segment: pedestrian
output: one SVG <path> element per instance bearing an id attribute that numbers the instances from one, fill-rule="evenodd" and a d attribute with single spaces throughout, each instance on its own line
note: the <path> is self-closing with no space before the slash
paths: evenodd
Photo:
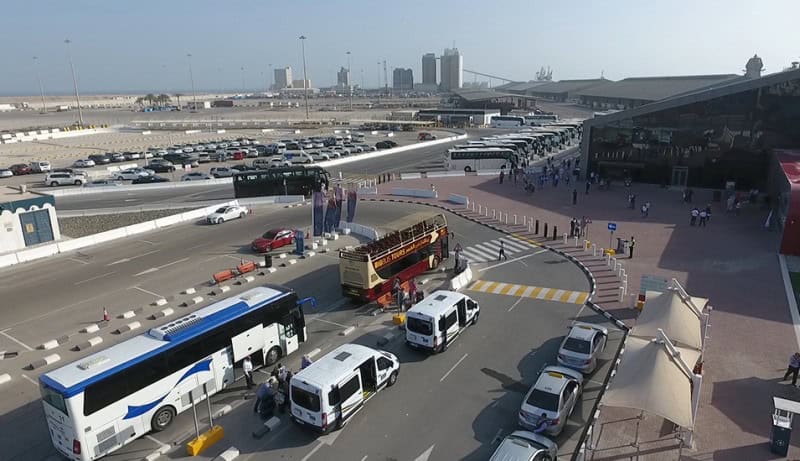
<path id="1" fill-rule="evenodd" d="M 691 211 L 690 216 L 690 225 L 693 226 L 695 225 L 700 213 L 697 207 L 693 207 Z"/>
<path id="2" fill-rule="evenodd" d="M 590 188 L 591 184 L 590 180 L 587 180 L 585 186 L 585 195 L 589 195 Z"/>
<path id="3" fill-rule="evenodd" d="M 556 187 L 558 186 L 559 179 L 559 175 L 556 173 L 553 178 L 553 186 Z"/>
<path id="4" fill-rule="evenodd" d="M 274 412 L 275 401 L 274 394 L 274 390 L 271 383 L 272 377 L 266 381 L 260 384 L 256 392 L 256 397 L 253 411 L 259 414 L 264 420 L 272 416 Z"/>
<path id="5" fill-rule="evenodd" d="M 574 188 L 572 194 L 572 204 L 575 205 L 577 204 L 577 200 L 578 192 L 576 188 Z"/>
<path id="6" fill-rule="evenodd" d="M 253 365 L 250 357 L 246 356 L 243 361 L 242 369 L 246 380 L 247 389 L 251 389 L 254 385 L 253 380 Z"/>
<path id="7" fill-rule="evenodd" d="M 576 228 L 576 219 L 574 218 L 570 220 L 570 231 L 569 236 L 570 238 L 574 237 Z"/>
<path id="8" fill-rule="evenodd" d="M 798 376 L 798 372 L 800 372 L 800 352 L 795 352 L 790 358 L 789 364 L 785 374 L 782 381 L 786 381 L 791 374 L 792 376 L 792 385 L 796 386 Z"/>
<path id="9" fill-rule="evenodd" d="M 708 218 L 708 213 L 704 210 L 699 212 L 699 226 L 704 227 L 706 226 L 706 222 Z"/>
<path id="10" fill-rule="evenodd" d="M 301 359 L 301 370 L 305 369 L 313 363 L 311 359 L 310 359 L 308 355 L 303 355 Z"/>
<path id="11" fill-rule="evenodd" d="M 106 308 L 104 306 L 103 311 L 103 321 L 105 322 L 109 322 L 110 320 L 110 316 Z"/>
<path id="12" fill-rule="evenodd" d="M 409 295 L 410 303 L 412 304 L 415 302 L 417 294 L 417 286 L 414 278 L 410 278 L 412 279 L 409 282 Z"/>
<path id="13" fill-rule="evenodd" d="M 398 299 L 399 295 L 399 291 L 401 287 L 401 283 L 399 278 L 395 278 L 392 289 L 391 293 L 395 299 Z"/>
<path id="14" fill-rule="evenodd" d="M 649 217 L 649 210 L 651 206 L 651 204 L 648 200 L 645 204 L 644 216 L 645 218 Z"/>
<path id="15" fill-rule="evenodd" d="M 631 259 L 633 258 L 635 243 L 636 243 L 634 238 L 635 237 L 631 236 L 628 246 L 629 246 L 629 259 Z"/>
<path id="16" fill-rule="evenodd" d="M 710 203 L 708 203 L 705 208 L 704 210 L 706 214 L 707 220 L 707 221 L 711 221 L 710 220 L 712 213 L 711 207 Z"/>
<path id="17" fill-rule="evenodd" d="M 498 262 L 502 257 L 505 261 L 506 260 L 508 259 L 505 253 L 504 243 L 501 239 L 500 241 L 500 245 L 498 257 Z"/>
<path id="18" fill-rule="evenodd" d="M 588 225 L 591 221 L 587 216 L 583 216 L 581 222 L 581 237 L 583 238 L 588 237 Z"/>
<path id="19" fill-rule="evenodd" d="M 288 369 L 280 363 L 278 363 L 276 367 L 273 371 L 274 375 L 278 380 L 278 382 L 287 380 L 286 379 L 287 373 L 288 373 Z"/>
<path id="20" fill-rule="evenodd" d="M 503 184 L 504 179 L 505 175 L 505 171 L 503 170 L 500 171 L 499 179 L 499 183 L 502 184 Z"/>

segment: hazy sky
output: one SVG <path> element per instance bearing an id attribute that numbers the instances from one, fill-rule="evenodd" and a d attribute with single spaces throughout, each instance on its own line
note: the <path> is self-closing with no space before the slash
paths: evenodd
<path id="1" fill-rule="evenodd" d="M 64 39 L 69 37 L 81 91 L 89 93 L 134 90 L 161 92 L 186 91 L 190 86 L 187 53 L 191 53 L 196 88 L 238 90 L 242 89 L 242 66 L 248 91 L 263 89 L 269 82 L 269 63 L 276 67 L 292 65 L 295 78 L 303 78 L 299 35 L 305 34 L 308 75 L 315 87 L 335 84 L 337 70 L 347 62 L 346 51 L 350 50 L 354 82 L 369 87 L 377 86 L 378 61 L 386 60 L 390 79 L 393 67 L 412 67 L 416 81 L 421 80 L 421 55 L 426 52 L 440 53 L 454 42 L 464 56 L 464 68 L 517 80 L 532 80 L 540 66 L 552 66 L 555 80 L 605 76 L 612 79 L 639 76 L 740 73 L 747 59 L 758 52 L 768 72 L 779 71 L 800 57 L 800 0 L 622 0 L 561 2 L 530 0 L 511 1 L 435 0 L 372 1 L 358 0 L 207 1 L 203 0 L 97 0 L 4 0 L 0 41 L 3 45 L 0 94 L 38 94 L 33 56 L 37 56 L 45 91 L 64 93 L 73 89 Z M 473 81 L 473 75 L 465 74 L 464 81 Z"/>

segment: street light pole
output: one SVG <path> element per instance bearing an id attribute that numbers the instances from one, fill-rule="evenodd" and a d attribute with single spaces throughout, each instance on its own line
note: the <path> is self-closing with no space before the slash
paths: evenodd
<path id="1" fill-rule="evenodd" d="M 187 55 L 189 67 L 190 78 L 193 100 L 193 107 L 192 111 L 197 111 L 195 86 L 193 78 L 192 59 L 192 55 L 193 54 L 189 53 Z"/>
<path id="2" fill-rule="evenodd" d="M 38 65 L 38 59 L 35 55 L 33 58 L 38 82 L 40 90 L 42 105 L 42 114 L 46 114 L 47 111 L 46 108 L 44 93 Z"/>
<path id="3" fill-rule="evenodd" d="M 306 116 L 307 121 L 309 117 L 308 94 L 308 84 L 306 64 L 305 53 L 305 48 L 304 44 L 307 37 L 302 34 L 299 38 L 301 42 L 302 54 L 303 63 L 304 89 L 305 108 Z"/>
<path id="4" fill-rule="evenodd" d="M 349 110 L 352 111 L 353 109 L 352 101 L 353 91 L 352 79 L 351 70 L 351 62 L 350 60 L 351 52 L 347 50 L 346 55 L 347 53 L 348 73 L 348 79 L 349 103 Z"/>
<path id="5" fill-rule="evenodd" d="M 241 72 L 242 82 L 242 91 L 243 95 L 246 93 L 245 88 L 245 69 L 246 68 L 242 67 L 240 68 Z"/>
<path id="6" fill-rule="evenodd" d="M 269 63 L 269 82 L 270 82 L 269 86 L 268 91 L 272 91 L 274 86 L 274 78 L 273 65 Z"/>
<path id="7" fill-rule="evenodd" d="M 72 74 L 75 94 L 78 111 L 79 119 L 79 124 L 81 127 L 83 126 L 82 111 L 80 103 L 77 81 L 76 73 L 74 65 L 72 60 L 70 46 L 71 40 L 67 39 L 63 42 L 67 45 L 67 52 Z"/>

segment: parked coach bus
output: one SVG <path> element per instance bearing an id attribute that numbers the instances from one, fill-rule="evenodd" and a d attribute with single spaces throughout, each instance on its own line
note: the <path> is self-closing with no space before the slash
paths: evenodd
<path id="1" fill-rule="evenodd" d="M 265 196 L 292 195 L 302 195 L 309 198 L 313 192 L 327 189 L 329 184 L 329 175 L 327 171 L 318 166 L 284 166 L 255 171 L 249 171 L 237 173 L 233 177 L 234 194 L 236 198 L 241 198 Z"/>
<path id="2" fill-rule="evenodd" d="M 493 128 L 516 128 L 521 127 L 526 125 L 524 117 L 520 116 L 491 116 L 490 126 Z"/>
<path id="3" fill-rule="evenodd" d="M 299 299 L 293 290 L 277 285 L 268 285 L 248 290 L 239 295 L 224 299 L 185 316 L 40 376 L 39 382 L 46 419 L 54 447 L 69 460 L 93 460 L 106 455 L 151 431 L 157 432 L 166 429 L 178 414 L 192 407 L 191 393 L 196 401 L 215 394 L 235 382 L 234 366 L 249 355 L 255 366 L 274 364 L 279 358 L 296 350 L 307 339 L 303 307 L 306 302 L 316 303 L 312 298 Z"/>
<path id="4" fill-rule="evenodd" d="M 379 239 L 351 250 L 340 250 L 340 280 L 344 296 L 361 301 L 372 301 L 391 291 L 395 280 L 399 279 L 401 283 L 405 282 L 416 276 L 436 267 L 449 256 L 448 231 L 446 220 L 443 214 L 423 213 L 413 214 L 397 222 L 389 224 L 385 227 L 398 230 L 389 233 Z"/>
<path id="5" fill-rule="evenodd" d="M 475 148 L 461 149 L 449 149 L 445 155 L 445 167 L 449 170 L 461 170 L 467 172 L 475 172 L 483 170 L 492 170 L 509 169 L 514 166 L 521 164 L 518 156 L 513 150 L 504 148 L 475 146 Z"/>

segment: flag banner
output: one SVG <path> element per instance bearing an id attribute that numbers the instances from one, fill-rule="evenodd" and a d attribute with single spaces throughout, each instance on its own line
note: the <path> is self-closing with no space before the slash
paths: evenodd
<path id="1" fill-rule="evenodd" d="M 357 200 L 357 193 L 354 189 L 347 192 L 347 212 L 346 221 L 349 223 L 353 223 L 356 210 Z"/>

